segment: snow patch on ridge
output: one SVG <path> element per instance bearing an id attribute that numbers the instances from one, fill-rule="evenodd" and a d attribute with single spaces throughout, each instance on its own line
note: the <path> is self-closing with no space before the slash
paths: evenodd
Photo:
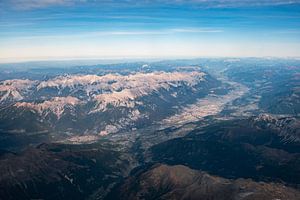
<path id="1" fill-rule="evenodd" d="M 80 90 L 85 91 L 86 95 L 92 100 L 97 102 L 95 109 L 91 112 L 105 111 L 108 105 L 111 105 L 115 107 L 126 107 L 133 108 L 138 103 L 137 98 L 145 96 L 162 89 L 168 90 L 171 87 L 178 87 L 182 85 L 187 85 L 192 87 L 204 80 L 205 73 L 201 72 L 154 72 L 152 73 L 138 73 L 127 75 L 111 74 L 103 75 L 105 76 L 88 75 L 61 76 L 51 80 L 41 82 L 37 87 L 38 90 L 49 87 L 52 88 L 61 89 L 68 88 L 74 91 Z"/>
<path id="2" fill-rule="evenodd" d="M 50 100 L 45 101 L 41 103 L 34 103 L 22 102 L 18 102 L 14 105 L 17 107 L 25 107 L 36 111 L 41 115 L 46 113 L 47 114 L 49 113 L 46 111 L 50 111 L 53 113 L 58 117 L 56 118 L 60 118 L 64 111 L 66 106 L 74 106 L 82 102 L 78 99 L 74 97 L 69 96 L 67 97 L 55 97 Z"/>
<path id="3" fill-rule="evenodd" d="M 14 79 L 10 80 L 6 80 L 1 82 L 0 85 L 0 103 L 6 101 L 6 100 L 10 100 L 19 101 L 23 99 L 23 93 L 25 93 L 32 87 L 33 87 L 36 82 L 37 81 L 34 81 L 26 79 Z"/>

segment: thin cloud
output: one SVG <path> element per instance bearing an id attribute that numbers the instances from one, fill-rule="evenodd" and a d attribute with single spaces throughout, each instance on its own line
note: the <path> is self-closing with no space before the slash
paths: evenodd
<path id="1" fill-rule="evenodd" d="M 247 7 L 273 6 L 281 5 L 298 4 L 300 3 L 300 0 L 178 0 L 175 2 L 180 3 L 188 3 L 204 7 Z M 168 1 L 171 2 L 173 1 Z"/>
<path id="2" fill-rule="evenodd" d="M 86 5 L 106 7 L 114 8 L 123 7 L 135 7 L 157 5 L 165 5 L 174 6 L 183 4 L 205 8 L 210 8 L 243 7 L 250 7 L 273 6 L 285 5 L 296 4 L 300 4 L 300 0 L 154 0 L 150 1 L 148 0 L 107 0 L 2 0 L 1 6 L 8 6 L 20 10 L 27 10 L 44 8 L 54 6 L 67 6 Z"/>
<path id="3" fill-rule="evenodd" d="M 219 29 L 192 29 L 194 28 L 190 29 L 188 28 L 186 29 L 171 29 L 171 32 L 178 33 L 219 33 L 224 32 L 223 30 Z"/>
<path id="4" fill-rule="evenodd" d="M 212 29 L 206 28 L 202 29 L 192 28 L 180 28 L 178 29 L 167 29 L 163 30 L 143 31 L 138 31 L 140 30 L 132 31 L 103 31 L 85 32 L 76 34 L 58 35 L 48 35 L 26 36 L 17 37 L 14 39 L 21 40 L 25 40 L 46 39 L 57 39 L 72 38 L 70 37 L 77 38 L 85 38 L 105 36 L 137 36 L 158 35 L 168 35 L 184 33 L 185 34 L 195 34 L 216 33 L 220 33 L 224 32 L 223 30 L 219 29 Z"/>
<path id="5" fill-rule="evenodd" d="M 48 7 L 51 6 L 62 6 L 71 5 L 77 1 L 71 0 L 5 0 L 2 3 L 1 2 L 2 6 L 10 7 L 14 9 L 21 10 L 30 10 Z"/>
<path id="6" fill-rule="evenodd" d="M 121 31 L 103 32 L 99 32 L 94 34 L 105 35 L 163 35 L 181 33 L 218 33 L 223 32 L 223 30 L 217 29 L 202 29 L 184 28 L 181 28 L 177 29 L 169 29 L 157 31 Z"/>

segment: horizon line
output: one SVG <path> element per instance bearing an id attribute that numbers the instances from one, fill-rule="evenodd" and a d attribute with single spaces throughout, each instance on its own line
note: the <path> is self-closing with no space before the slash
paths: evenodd
<path id="1" fill-rule="evenodd" d="M 20 64 L 24 63 L 45 62 L 54 62 L 87 61 L 110 61 L 133 60 L 131 61 L 138 60 L 142 61 L 149 60 L 158 60 L 162 61 L 167 60 L 178 60 L 185 59 L 183 60 L 200 59 L 216 59 L 221 58 L 219 59 L 234 58 L 245 59 L 249 58 L 264 59 L 293 59 L 297 60 L 300 59 L 300 56 L 113 56 L 109 57 L 67 57 L 57 58 L 59 57 L 52 58 L 48 58 L 42 59 L 44 58 L 36 59 L 26 59 L 18 61 L 3 61 L 3 59 L 0 59 L 0 63 L 1 65 L 8 64 Z"/>

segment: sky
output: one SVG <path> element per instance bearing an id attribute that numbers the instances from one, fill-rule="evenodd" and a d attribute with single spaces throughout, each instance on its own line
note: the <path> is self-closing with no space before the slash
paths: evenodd
<path id="1" fill-rule="evenodd" d="M 151 0 L 34 0 L 0 0 L 0 62 L 15 62 L 31 60 L 55 60 L 59 59 L 106 58 L 174 58 L 201 57 L 300 57 L 300 0 Z"/>

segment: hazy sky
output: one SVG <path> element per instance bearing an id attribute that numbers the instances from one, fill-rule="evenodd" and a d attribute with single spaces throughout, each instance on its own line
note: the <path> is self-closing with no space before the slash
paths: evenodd
<path id="1" fill-rule="evenodd" d="M 261 56 L 300 57 L 300 0 L 192 0 L 188 1 L 180 0 L 98 0 L 0 0 L 0 62 L 8 62 L 28 60 L 75 58 L 153 57 L 190 57 L 213 56 Z"/>

